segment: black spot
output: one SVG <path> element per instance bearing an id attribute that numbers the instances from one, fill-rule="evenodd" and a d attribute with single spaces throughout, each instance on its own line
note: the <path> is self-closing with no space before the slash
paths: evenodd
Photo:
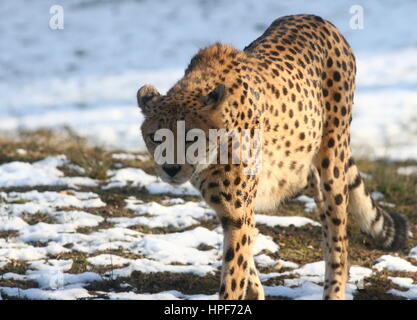
<path id="1" fill-rule="evenodd" d="M 322 167 L 324 168 L 328 168 L 329 166 L 329 160 L 330 159 L 326 158 L 322 160 Z"/>
<path id="2" fill-rule="evenodd" d="M 216 195 L 212 195 L 210 198 L 210 200 L 212 203 L 219 204 L 221 202 L 220 197 Z"/>
<path id="3" fill-rule="evenodd" d="M 335 178 L 338 178 L 340 174 L 338 167 L 334 167 L 333 172 Z"/>
<path id="4" fill-rule="evenodd" d="M 244 245 L 245 245 L 247 240 L 247 236 L 245 235 L 243 235 L 242 238 L 241 242 L 243 246 Z"/>
<path id="5" fill-rule="evenodd" d="M 226 253 L 225 257 L 225 261 L 231 261 L 234 257 L 234 252 L 232 248 L 229 248 Z"/>
<path id="6" fill-rule="evenodd" d="M 335 225 L 340 225 L 341 224 L 341 220 L 337 218 L 333 218 L 332 221 Z"/>
<path id="7" fill-rule="evenodd" d="M 234 279 L 232 279 L 231 286 L 231 290 L 234 291 L 235 291 L 236 287 L 236 280 Z"/>
<path id="8" fill-rule="evenodd" d="M 328 68 L 332 67 L 333 63 L 333 62 L 332 58 L 328 58 L 327 62 L 327 66 Z"/>
<path id="9" fill-rule="evenodd" d="M 243 264 L 242 268 L 244 269 L 242 270 L 246 270 L 248 266 L 248 262 L 246 260 Z"/>
<path id="10" fill-rule="evenodd" d="M 221 195 L 226 199 L 224 200 L 230 201 L 232 199 L 232 195 L 229 193 L 221 192 Z"/>
<path id="11" fill-rule="evenodd" d="M 239 255 L 238 260 L 237 262 L 239 266 L 241 266 L 243 262 L 243 256 L 241 255 Z"/>
<path id="12" fill-rule="evenodd" d="M 211 182 L 208 184 L 208 188 L 215 188 L 219 186 L 219 184 L 215 182 Z"/>
<path id="13" fill-rule="evenodd" d="M 336 205 L 338 205 L 342 204 L 343 200 L 343 196 L 341 194 L 337 194 L 335 197 L 335 201 Z"/>

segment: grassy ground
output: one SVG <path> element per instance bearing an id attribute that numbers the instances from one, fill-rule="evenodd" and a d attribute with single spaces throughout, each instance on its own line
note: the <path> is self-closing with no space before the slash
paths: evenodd
<path id="1" fill-rule="evenodd" d="M 65 154 L 71 162 L 83 168 L 85 176 L 104 181 L 107 177 L 107 170 L 112 168 L 129 167 L 143 168 L 147 173 L 153 173 L 152 165 L 149 161 L 133 160 L 114 160 L 111 155 L 118 151 L 109 151 L 102 148 L 90 146 L 82 139 L 69 130 L 58 135 L 50 131 L 41 130 L 33 132 L 22 132 L 19 136 L 12 139 L 0 138 L 0 165 L 12 161 L 20 161 L 33 162 L 51 155 Z M 411 248 L 417 246 L 417 176 L 402 176 L 397 174 L 397 167 L 416 163 L 407 163 L 384 161 L 357 160 L 360 170 L 372 177 L 365 180 L 369 191 L 378 191 L 384 194 L 383 202 L 395 205 L 395 210 L 406 215 L 411 223 L 413 236 L 411 237 L 407 248 L 397 254 L 415 264 L 417 262 L 407 257 Z M 140 292 L 149 292 L 153 293 L 174 289 L 186 294 L 194 294 L 198 293 L 213 294 L 218 291 L 219 273 L 203 277 L 186 274 L 160 273 L 153 274 L 134 272 L 130 278 L 103 279 L 103 281 L 90 283 L 86 288 L 92 292 L 125 291 L 126 287 L 140 288 Z M 259 229 L 264 234 L 270 235 L 281 248 L 278 254 L 269 254 L 274 258 L 295 262 L 301 265 L 322 259 L 321 246 L 321 233 L 318 227 L 308 226 L 302 227 L 272 228 L 260 224 Z M 80 191 L 90 191 L 98 194 L 107 207 L 84 210 L 103 217 L 104 221 L 97 226 L 80 228 L 78 232 L 86 234 L 114 226 L 105 218 L 116 217 L 132 217 L 133 213 L 126 209 L 124 200 L 131 195 L 145 201 L 161 201 L 170 198 L 166 195 L 150 195 L 145 190 L 129 187 L 104 190 L 99 187 L 81 187 Z M 366 279 L 362 289 L 355 294 L 354 299 L 401 299 L 386 292 L 393 288 L 402 290 L 387 279 L 391 276 L 403 276 L 413 278 L 417 284 L 417 273 L 383 271 L 374 273 L 371 277 Z M 380 250 L 375 249 L 370 240 L 361 233 L 354 221 L 350 221 L 349 227 L 350 245 L 350 264 L 371 268 L 377 258 L 386 253 Z M 52 259 L 71 259 L 75 262 L 68 273 L 76 273 L 91 271 L 101 274 L 120 266 L 98 267 L 87 263 L 88 254 L 73 250 L 69 253 L 48 257 Z M 32 288 L 37 286 L 36 282 L 10 280 L 4 279 L 1 275 L 10 272 L 25 274 L 28 267 L 24 261 L 12 261 L 0 270 L 0 286 L 24 288 Z M 318 221 L 317 213 L 308 214 L 304 212 L 303 204 L 294 200 L 287 200 L 277 212 L 268 213 L 274 215 L 293 215 L 310 217 Z M 168 233 L 186 230 L 174 228 L 150 228 L 146 226 L 138 225 L 131 228 L 146 233 Z M 41 213 L 24 216 L 25 221 L 32 225 L 39 222 L 54 223 L 53 218 Z M 60 190 L 60 187 L 36 187 L 34 188 L 16 188 L 0 189 L 0 192 L 35 190 Z M 142 258 L 122 249 L 110 250 L 100 253 L 111 253 L 128 258 Z M 9 239 L 18 236 L 17 231 L 0 231 L 0 238 Z M 217 220 L 203 220 L 200 224 L 209 229 L 213 229 L 218 226 Z M 278 277 L 265 281 L 267 285 L 283 284 L 284 279 Z M 61 168 L 68 176 L 81 174 L 72 168 L 66 167 Z M 261 273 L 276 272 L 274 268 L 260 268 Z M 187 196 L 184 200 L 198 200 L 194 197 Z M 42 242 L 34 245 L 43 246 Z M 71 250 L 71 243 L 66 246 Z M 203 247 L 199 250 L 209 250 Z"/>

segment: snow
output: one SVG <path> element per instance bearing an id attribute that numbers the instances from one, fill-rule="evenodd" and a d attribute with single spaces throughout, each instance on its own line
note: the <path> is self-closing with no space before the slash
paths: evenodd
<path id="1" fill-rule="evenodd" d="M 102 188 L 106 189 L 117 188 L 121 188 L 126 186 L 137 187 L 144 187 L 149 193 L 154 194 L 190 195 L 198 196 L 199 192 L 188 182 L 182 185 L 174 187 L 162 181 L 157 177 L 148 174 L 141 169 L 137 168 L 131 168 L 127 167 L 122 169 L 109 171 L 110 181 L 107 185 Z"/>
<path id="2" fill-rule="evenodd" d="M 315 283 L 309 282 L 305 282 L 299 287 L 293 288 L 282 286 L 264 286 L 265 296 L 281 296 L 296 299 L 317 300 L 322 300 L 323 288 Z"/>
<path id="3" fill-rule="evenodd" d="M 297 268 L 300 266 L 297 264 L 292 262 L 286 261 L 280 259 L 276 260 L 273 259 L 269 256 L 265 254 L 260 254 L 255 257 L 255 261 L 258 266 L 269 267 L 275 267 L 278 265 L 282 268 Z"/>
<path id="4" fill-rule="evenodd" d="M 411 278 L 397 277 L 388 277 L 393 283 L 407 290 L 390 289 L 388 292 L 389 293 L 406 298 L 407 299 L 417 299 L 417 284 L 413 284 L 413 279 Z"/>
<path id="5" fill-rule="evenodd" d="M 18 217 L 4 215 L 0 215 L 0 229 L 3 230 L 7 231 L 14 230 L 18 230 L 25 229 L 28 225 L 24 220 Z"/>
<path id="6" fill-rule="evenodd" d="M 135 160 L 146 161 L 150 160 L 150 159 L 148 155 L 138 155 L 126 153 L 114 153 L 113 155 L 112 153 L 112 158 L 118 160 L 128 160 L 130 161 Z"/>
<path id="7" fill-rule="evenodd" d="M 16 153 L 19 155 L 26 155 L 27 153 L 27 151 L 25 149 L 19 148 L 17 150 L 16 148 Z"/>
<path id="8" fill-rule="evenodd" d="M 127 259 L 113 254 L 101 254 L 96 256 L 88 258 L 87 261 L 91 264 L 99 266 L 111 266 L 115 265 L 115 266 L 128 264 L 132 261 L 131 259 Z"/>
<path id="9" fill-rule="evenodd" d="M 257 236 L 254 246 L 253 250 L 253 254 L 256 255 L 260 253 L 265 250 L 269 251 L 271 253 L 277 252 L 279 249 L 279 245 L 274 242 L 270 236 L 266 236 L 260 233 Z"/>
<path id="10" fill-rule="evenodd" d="M 379 157 L 387 155 L 396 159 L 417 158 L 417 144 L 412 119 L 416 117 L 416 103 L 417 65 L 415 61 L 417 36 L 409 32 L 409 26 L 403 21 L 416 21 L 417 4 L 411 0 L 405 0 L 399 6 L 395 3 L 381 3 L 375 0 L 360 4 L 364 10 L 364 29 L 353 29 L 348 25 L 352 16 L 348 11 L 355 2 L 344 0 L 330 4 L 323 0 L 312 3 L 306 0 L 284 3 L 273 0 L 252 1 L 244 0 L 237 4 L 222 0 L 213 6 L 205 2 L 188 0 L 161 4 L 155 1 L 95 2 L 88 0 L 78 0 L 62 4 L 65 14 L 64 30 L 47 29 L 50 3 L 46 1 L 9 1 L 1 4 L 0 23 L 2 38 L 8 45 L 0 54 L 1 78 L 0 90 L 3 106 L 0 110 L 0 129 L 15 130 L 19 128 L 59 127 L 66 125 L 100 143 L 128 150 L 145 151 L 144 144 L 137 130 L 143 119 L 136 105 L 135 96 L 137 89 L 145 83 L 154 83 L 163 94 L 182 74 L 191 57 L 202 47 L 220 41 L 242 48 L 260 35 L 274 19 L 280 16 L 302 12 L 317 14 L 332 21 L 342 32 L 353 48 L 358 62 L 357 89 L 352 127 L 352 142 L 358 155 L 365 148 L 364 154 Z M 20 28 L 29 20 L 30 28 Z M 394 21 L 388 24 L 383 21 Z"/>
<path id="11" fill-rule="evenodd" d="M 98 182 L 90 178 L 82 177 L 63 177 L 63 173 L 57 167 L 62 166 L 68 163 L 68 161 L 64 155 L 60 156 L 56 156 L 50 157 L 32 164 L 24 162 L 15 161 L 0 165 L 0 187 L 6 188 L 9 187 L 16 187 L 37 186 L 46 185 L 50 186 L 54 185 L 59 186 L 67 186 L 71 187 L 80 186 L 96 186 Z"/>
<path id="12" fill-rule="evenodd" d="M 0 217 L 6 221 L 11 216 L 16 216 L 18 217 L 24 213 L 33 214 L 41 212 L 53 215 L 54 211 L 57 216 L 65 216 L 65 219 L 71 219 L 70 213 L 60 213 L 53 210 L 57 208 L 71 207 L 76 208 L 97 208 L 105 206 L 97 194 L 90 192 L 78 192 L 70 190 L 58 192 L 50 191 L 40 192 L 36 190 L 21 193 L 17 192 L 11 192 L 7 194 L 4 194 L 6 205 L 0 206 Z M 22 201 L 24 203 L 19 203 L 18 201 Z"/>
<path id="13" fill-rule="evenodd" d="M 221 253 L 220 249 L 222 244 L 223 236 L 218 228 L 212 231 L 202 227 L 198 227 L 188 231 L 167 234 L 155 235 L 152 234 L 144 236 L 132 246 L 137 250 L 137 252 L 155 260 L 167 263 L 174 263 L 201 265 L 208 264 L 214 264 L 221 259 Z M 278 251 L 279 247 L 270 237 L 262 234 L 258 234 L 253 251 L 255 255 L 265 250 L 269 251 L 272 253 Z M 203 244 L 213 248 L 213 249 L 202 251 L 197 249 L 200 244 Z"/>
<path id="14" fill-rule="evenodd" d="M 47 290 L 34 288 L 28 289 L 23 289 L 7 287 L 0 287 L 0 291 L 4 294 L 14 297 L 19 297 L 28 299 L 39 300 L 70 300 L 83 298 L 87 298 L 91 297 L 87 290 L 83 288 L 66 288 L 58 290 Z"/>
<path id="15" fill-rule="evenodd" d="M 60 260 L 56 259 L 48 259 L 46 260 L 39 260 L 31 262 L 29 264 L 30 269 L 39 270 L 46 270 L 59 271 L 64 272 L 70 270 L 73 265 L 73 260 L 71 259 L 67 260 L 63 259 Z"/>
<path id="16" fill-rule="evenodd" d="M 300 227 L 304 226 L 308 224 L 315 226 L 321 226 L 321 224 L 308 218 L 302 217 L 293 216 L 289 217 L 279 216 L 272 216 L 257 214 L 259 215 L 255 215 L 255 219 L 256 223 L 260 224 L 264 224 L 269 226 L 272 227 L 278 226 L 285 227 L 292 226 L 296 227 Z"/>
<path id="17" fill-rule="evenodd" d="M 400 167 L 397 169 L 397 173 L 401 175 L 417 175 L 417 166 L 402 166 L 404 167 Z"/>
<path id="18" fill-rule="evenodd" d="M 379 258 L 375 261 L 378 262 L 373 266 L 379 271 L 385 270 L 394 271 L 417 272 L 417 267 L 406 260 L 399 257 L 395 257 L 390 255 L 384 255 Z"/>
<path id="19" fill-rule="evenodd" d="M 54 216 L 58 223 L 70 225 L 74 228 L 83 227 L 94 227 L 105 220 L 99 216 L 82 211 L 54 211 Z"/>
<path id="20" fill-rule="evenodd" d="M 175 187 L 164 182 L 156 182 L 158 183 L 153 183 L 146 186 L 145 187 L 147 191 L 151 194 L 163 194 L 180 195 L 184 195 L 199 196 L 200 194 L 191 184 L 190 182 L 187 182 L 179 186 L 175 186 Z"/>
<path id="21" fill-rule="evenodd" d="M 208 265 L 199 266 L 189 265 L 173 265 L 167 264 L 152 260 L 144 258 L 145 259 L 136 259 L 126 267 L 117 269 L 113 269 L 110 273 L 109 271 L 108 274 L 115 277 L 127 277 L 131 276 L 132 272 L 137 271 L 144 273 L 169 272 L 176 273 L 186 273 L 204 276 L 209 273 L 214 273 L 217 269 L 213 267 Z"/>
<path id="22" fill-rule="evenodd" d="M 272 278 L 287 276 L 299 276 L 294 278 L 284 279 L 285 286 L 276 286 L 272 287 L 264 286 L 266 295 L 271 296 L 281 296 L 303 300 L 321 300 L 323 289 L 318 283 L 322 283 L 324 279 L 325 265 L 324 261 L 316 261 L 318 262 L 309 263 L 293 270 L 280 273 L 276 272 L 267 274 L 261 274 L 261 280 L 265 281 Z M 352 299 L 352 295 L 358 288 L 358 287 L 365 278 L 371 276 L 372 272 L 371 269 L 358 266 L 351 266 L 349 272 L 349 277 L 347 287 L 347 299 Z"/>
<path id="23" fill-rule="evenodd" d="M 204 220 L 212 218 L 215 216 L 215 212 L 207 207 L 203 202 L 188 202 L 180 204 L 176 204 L 169 206 L 161 205 L 155 202 L 141 203 L 137 204 L 137 200 L 133 199 L 126 199 L 127 204 L 126 208 L 135 212 L 139 216 L 134 218 L 127 218 L 123 217 L 117 218 L 111 218 L 107 220 L 121 227 L 127 227 L 137 225 L 145 225 L 152 228 L 161 227 L 166 227 L 171 226 L 177 228 L 182 228 L 191 226 L 199 223 L 199 220 Z"/>
<path id="24" fill-rule="evenodd" d="M 221 253 L 219 250 L 220 244 L 222 241 L 222 236 L 215 232 L 202 227 L 198 227 L 189 231 L 158 235 L 146 235 L 133 246 L 138 249 L 138 253 L 143 254 L 150 258 L 167 264 L 172 263 L 203 265 L 211 264 L 217 261 Z M 204 244 L 214 247 L 214 249 L 205 251 L 198 250 L 197 248 L 200 244 Z"/>
<path id="25" fill-rule="evenodd" d="M 119 300 L 177 300 L 181 299 L 177 296 L 182 296 L 181 292 L 175 291 L 165 291 L 167 292 L 162 292 L 154 294 L 148 293 L 143 294 L 139 294 L 132 292 L 121 292 L 117 293 L 113 292 L 109 293 L 108 296 L 110 299 Z"/>
<path id="26" fill-rule="evenodd" d="M 324 274 L 324 261 L 317 261 L 319 262 L 310 263 L 305 265 L 300 268 L 293 271 L 291 272 L 298 274 L 302 276 L 308 275 L 312 275 L 323 276 Z"/>
<path id="27" fill-rule="evenodd" d="M 147 185 L 156 182 L 158 178 L 154 176 L 150 175 L 146 173 L 141 169 L 137 168 L 124 168 L 114 171 L 109 171 L 107 176 L 110 176 L 110 183 L 103 188 L 107 189 L 117 187 L 124 187 L 128 185 L 136 187 Z"/>
<path id="28" fill-rule="evenodd" d="M 364 279 L 372 275 L 372 270 L 368 268 L 359 266 L 353 266 L 350 268 L 349 277 L 349 281 L 353 283 L 361 283 L 363 280 Z"/>
<path id="29" fill-rule="evenodd" d="M 305 212 L 309 212 L 308 213 L 312 212 L 316 209 L 316 205 L 314 199 L 310 197 L 303 195 L 297 197 L 294 199 L 303 202 L 304 202 L 305 206 Z"/>
<path id="30" fill-rule="evenodd" d="M 264 286 L 265 294 L 267 296 L 281 296 L 290 298 L 296 300 L 322 300 L 323 291 L 323 287 L 312 282 L 305 281 L 301 286 L 293 288 L 284 286 Z M 353 298 L 352 294 L 353 288 L 348 285 L 347 288 L 346 300 L 352 300 Z"/>
<path id="31" fill-rule="evenodd" d="M 384 198 L 384 197 L 383 193 L 375 191 L 373 192 L 371 192 L 371 196 L 373 200 L 379 200 Z"/>
<path id="32" fill-rule="evenodd" d="M 67 252 L 69 250 L 57 244 L 52 243 L 45 247 L 36 247 L 20 242 L 1 242 L 0 253 L 0 260 L 7 261 L 17 260 L 30 261 L 45 259 L 49 255 L 55 255 L 61 253 Z"/>
<path id="33" fill-rule="evenodd" d="M 417 260 L 417 247 L 415 247 L 411 249 L 409 255 L 410 257 L 416 260 Z"/>
<path id="34" fill-rule="evenodd" d="M 114 293 L 112 292 L 108 294 L 110 299 L 121 300 L 176 300 L 180 299 L 193 300 L 217 300 L 218 296 L 216 295 L 205 295 L 201 294 L 195 295 L 186 295 L 176 290 L 171 290 L 169 291 L 165 291 L 158 293 L 152 293 L 154 294 L 149 293 L 139 294 L 131 292 L 124 292 Z"/>
<path id="35" fill-rule="evenodd" d="M 388 279 L 392 281 L 395 284 L 401 287 L 406 287 L 404 288 L 410 287 L 413 283 L 414 280 L 412 278 L 398 277 L 388 277 Z"/>

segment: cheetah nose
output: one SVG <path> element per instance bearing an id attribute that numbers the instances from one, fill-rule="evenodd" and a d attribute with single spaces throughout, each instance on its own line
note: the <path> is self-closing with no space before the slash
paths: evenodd
<path id="1" fill-rule="evenodd" d="M 179 165 L 165 165 L 162 167 L 165 172 L 171 177 L 173 177 L 181 170 L 181 166 Z"/>

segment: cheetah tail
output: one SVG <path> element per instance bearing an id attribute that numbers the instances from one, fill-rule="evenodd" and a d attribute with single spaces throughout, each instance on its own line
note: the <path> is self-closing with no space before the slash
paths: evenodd
<path id="1" fill-rule="evenodd" d="M 355 165 L 355 168 L 350 168 L 349 171 L 356 171 L 353 179 L 350 179 L 349 190 L 349 199 L 348 212 L 352 214 L 359 224 L 362 231 L 373 238 L 376 246 L 389 251 L 395 251 L 403 249 L 406 245 L 409 232 L 409 224 L 407 220 L 402 214 L 395 212 L 388 212 L 377 205 L 366 190 L 362 179 Z M 352 178 L 352 174 L 349 175 Z"/>

